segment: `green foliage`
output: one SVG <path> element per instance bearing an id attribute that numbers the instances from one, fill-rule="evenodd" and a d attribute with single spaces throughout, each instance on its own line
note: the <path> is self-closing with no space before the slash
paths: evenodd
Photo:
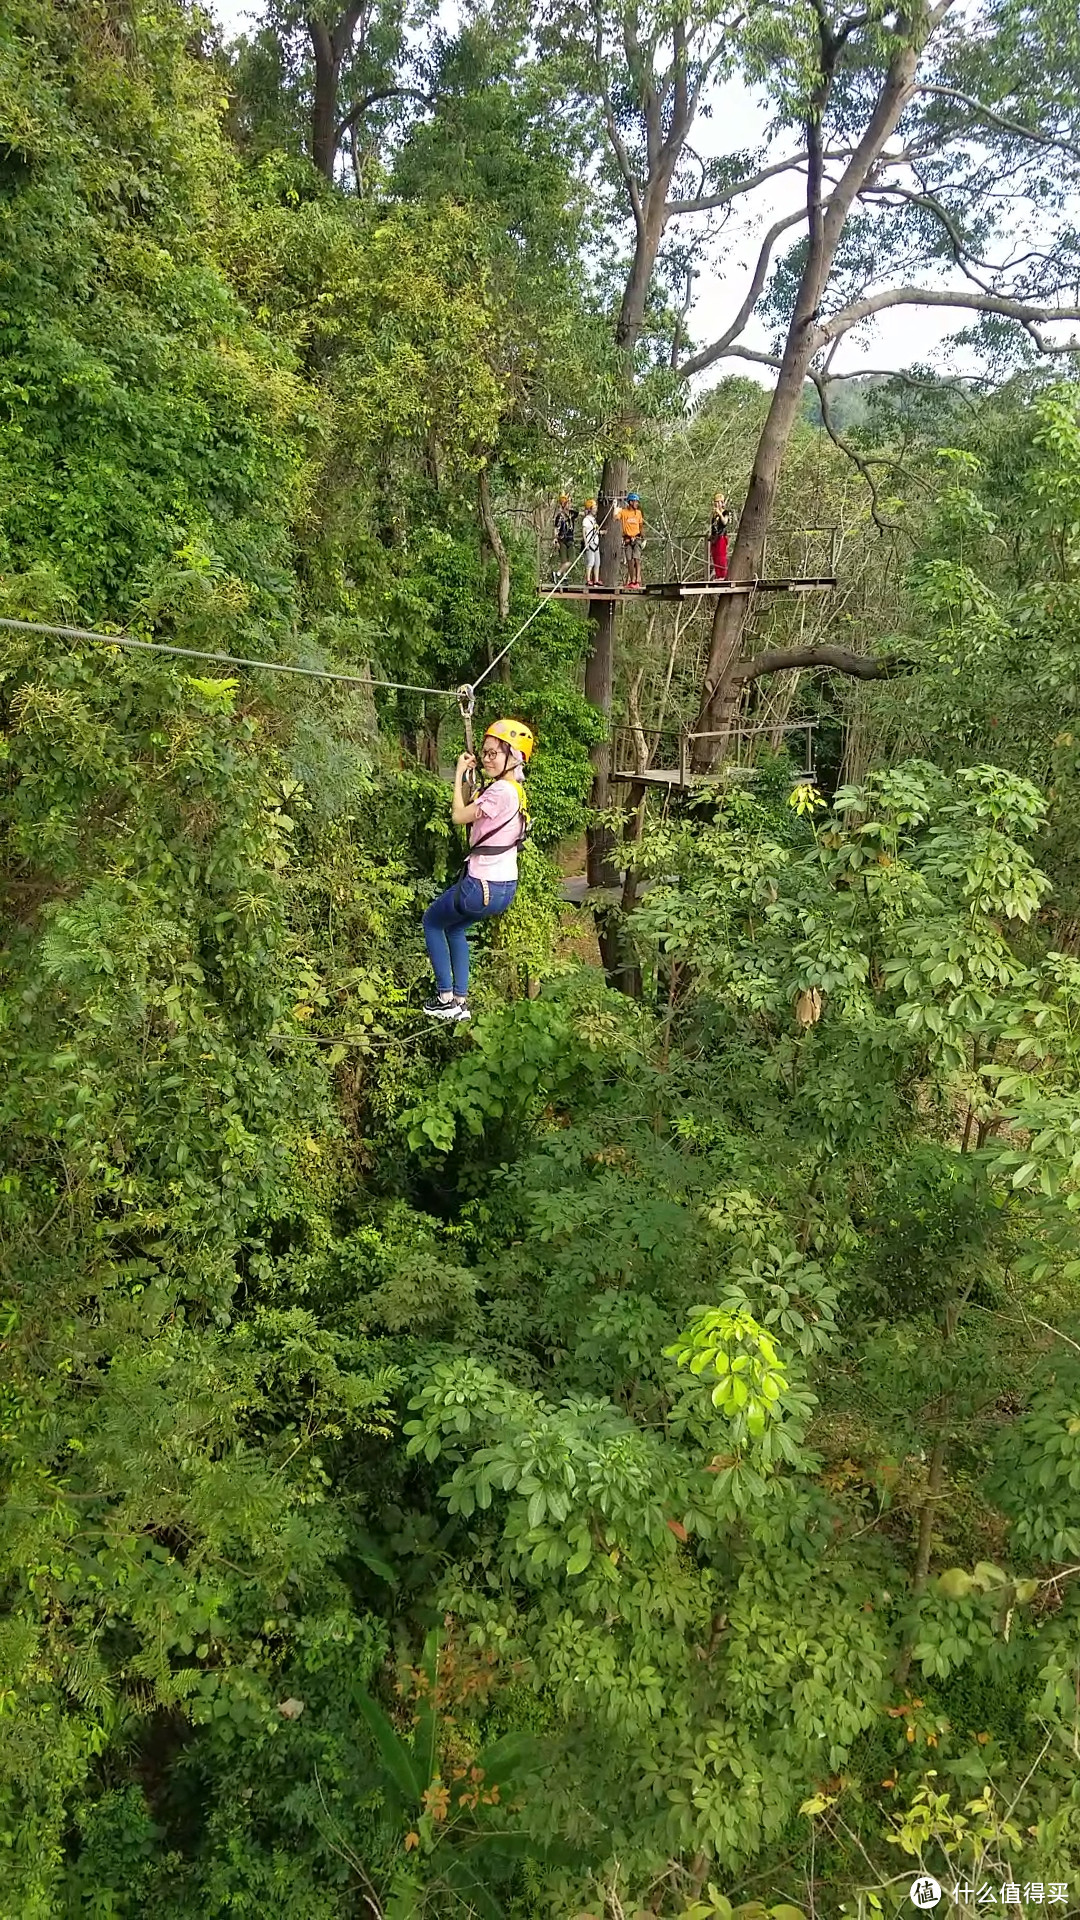
<path id="1" fill-rule="evenodd" d="M 115 619 L 137 609 L 140 582 L 163 563 L 199 553 L 214 567 L 232 616 L 276 617 L 289 606 L 285 571 L 288 523 L 304 462 L 304 391 L 288 361 L 250 320 L 214 263 L 219 183 L 231 164 L 216 125 L 217 85 L 212 69 L 186 55 L 187 26 L 179 9 L 134 7 L 122 23 L 90 0 L 74 10 L 16 5 L 0 28 L 7 126 L 15 130 L 19 163 L 0 203 L 5 262 L 0 565 L 18 573 L 46 561 L 91 617 Z"/>
<path id="2" fill-rule="evenodd" d="M 698 1920 L 797 1920 L 803 1904 L 890 1911 L 897 1866 L 1054 1880 L 1080 1863 L 1075 1764 L 1080 1345 L 1080 970 L 1073 954 L 1077 425 L 1072 389 L 1021 383 L 984 407 L 931 472 L 904 634 L 921 674 L 870 692 L 902 752 L 819 799 L 778 756 L 747 782 L 651 820 L 634 859 L 650 882 L 628 924 L 645 985 L 637 1002 L 554 953 L 559 841 L 581 831 L 600 721 L 578 692 L 585 627 L 566 607 L 536 609 L 530 540 L 508 510 L 593 460 L 620 408 L 601 297 L 581 265 L 607 185 L 577 190 L 566 67 L 585 42 L 534 62 L 528 22 L 471 20 L 428 52 L 432 111 L 400 94 L 370 103 L 345 194 L 308 165 L 308 18 L 277 5 L 229 66 L 179 5 L 9 7 L 0 28 L 4 309 L 0 327 L 0 601 L 7 616 L 129 626 L 172 643 L 446 686 L 477 674 L 535 612 L 476 713 L 522 712 L 540 741 L 528 791 L 536 827 L 513 912 L 478 934 L 474 1023 L 448 1032 L 422 1023 L 422 906 L 458 864 L 439 761 L 459 749 L 457 716 L 431 696 L 296 680 L 7 631 L 0 655 L 0 1133 L 0 1916 L 281 1914 L 283 1920 L 652 1912 Z M 699 515 L 705 465 L 748 468 L 765 397 L 731 384 L 647 448 L 664 513 Z M 804 423 L 785 480 L 792 506 L 863 531 L 853 475 Z M 406 77 L 412 22 L 384 6 L 343 65 L 346 103 Z M 796 113 L 811 81 L 798 22 L 748 27 L 747 59 Z M 635 699 L 671 641 L 640 607 L 624 613 Z M 487 477 L 509 565 L 509 632 L 475 496 Z M 896 609 L 876 547 L 859 584 L 883 635 Z M 872 407 L 858 433 L 924 431 L 921 415 Z M 690 648 L 671 661 L 671 711 L 691 711 Z M 655 372 L 666 353 L 664 294 L 638 356 Z M 836 634 L 863 618 L 841 597 Z"/>

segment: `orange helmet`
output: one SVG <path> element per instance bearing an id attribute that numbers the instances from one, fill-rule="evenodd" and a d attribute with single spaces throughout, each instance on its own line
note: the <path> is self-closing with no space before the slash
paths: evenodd
<path id="1" fill-rule="evenodd" d="M 512 718 L 500 718 L 491 723 L 485 730 L 484 738 L 496 738 L 521 755 L 527 763 L 530 758 L 535 744 L 532 732 L 524 723 Z"/>
<path id="2" fill-rule="evenodd" d="M 559 505 L 565 505 L 569 504 L 569 495 L 565 493 L 559 495 Z"/>
<path id="3" fill-rule="evenodd" d="M 595 511 L 596 505 L 596 500 L 592 498 L 586 499 L 584 504 L 587 511 L 591 512 Z"/>

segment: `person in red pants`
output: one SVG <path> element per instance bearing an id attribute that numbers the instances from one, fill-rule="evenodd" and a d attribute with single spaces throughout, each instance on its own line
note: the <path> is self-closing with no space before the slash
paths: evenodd
<path id="1" fill-rule="evenodd" d="M 728 565 L 728 534 L 730 522 L 730 515 L 724 494 L 718 492 L 713 501 L 709 533 L 710 579 L 714 581 L 726 581 Z"/>

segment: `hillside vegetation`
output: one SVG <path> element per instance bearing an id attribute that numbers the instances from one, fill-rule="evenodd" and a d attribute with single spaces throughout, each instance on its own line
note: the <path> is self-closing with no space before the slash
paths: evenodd
<path id="1" fill-rule="evenodd" d="M 627 807 L 604 758 L 614 723 L 662 757 L 697 716 L 718 630 L 707 611 L 636 603 L 620 613 L 610 698 L 588 681 L 603 623 L 535 591 L 555 496 L 629 462 L 655 533 L 704 523 L 717 485 L 739 506 L 757 487 L 771 392 L 731 374 L 690 402 L 676 380 L 682 260 L 662 253 L 632 349 L 616 328 L 625 235 L 597 253 L 601 131 L 528 13 L 439 26 L 383 5 L 353 40 L 329 137 L 303 11 L 276 1 L 231 51 L 178 0 L 8 0 L 0 25 L 0 1165 L 0 1917 L 449 1920 L 789 1920 L 908 1913 L 914 1876 L 934 1874 L 956 1916 L 1010 1900 L 1019 1913 L 1080 1907 L 1080 862 L 1080 409 L 1073 357 L 1036 358 L 1028 325 L 982 316 L 980 376 L 868 380 L 836 426 L 809 385 L 785 443 L 773 528 L 838 528 L 836 593 L 755 599 L 743 655 L 833 646 L 849 659 L 744 672 L 732 714 L 761 729 L 753 770 Z M 422 910 L 461 863 L 444 773 L 463 742 L 451 689 L 481 676 L 476 719 L 520 713 L 537 734 L 522 882 L 511 912 L 478 933 L 469 1030 L 426 1025 Z M 559 894 L 587 829 L 594 858 L 631 872 L 618 909 L 573 908 Z M 994 15 L 1015 63 L 1060 32 L 1050 9 Z M 353 676 L 345 683 L 214 662 L 214 653 Z M 755 26 L 745 71 L 796 60 Z M 770 297 L 785 326 L 797 251 Z M 110 632 L 197 656 L 112 647 Z M 793 727 L 814 722 L 813 780 Z"/>

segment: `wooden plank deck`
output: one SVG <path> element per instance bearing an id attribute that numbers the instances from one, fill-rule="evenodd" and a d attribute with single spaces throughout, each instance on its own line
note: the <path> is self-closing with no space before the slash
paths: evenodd
<path id="1" fill-rule="evenodd" d="M 735 594 L 788 592 L 797 594 L 832 590 L 837 584 L 835 575 L 800 579 L 760 579 L 743 583 L 678 581 L 647 584 L 642 590 L 646 596 L 669 601 L 680 601 L 693 598 L 720 598 Z"/>
<path id="2" fill-rule="evenodd" d="M 539 597 L 578 601 L 615 601 L 645 597 L 673 602 L 697 598 L 715 599 L 748 595 L 752 593 L 789 593 L 798 594 L 830 591 L 837 586 L 835 575 L 786 579 L 761 579 L 743 582 L 665 581 L 644 584 L 641 588 L 609 587 L 540 583 L 536 590 Z"/>
<path id="3" fill-rule="evenodd" d="M 623 783 L 638 783 L 646 786 L 688 788 L 739 778 L 752 780 L 758 777 L 759 770 L 753 766 L 744 766 L 724 761 L 712 772 L 688 772 L 684 777 L 679 769 L 663 769 L 651 768 L 643 771 L 614 769 L 610 775 L 611 781 Z M 816 779 L 814 771 L 804 769 L 792 776 L 796 786 Z"/>
<path id="4" fill-rule="evenodd" d="M 613 600 L 621 598 L 633 599 L 640 596 L 644 589 L 591 587 L 580 585 L 557 585 L 540 583 L 536 589 L 538 596 L 563 599 L 580 600 Z"/>

